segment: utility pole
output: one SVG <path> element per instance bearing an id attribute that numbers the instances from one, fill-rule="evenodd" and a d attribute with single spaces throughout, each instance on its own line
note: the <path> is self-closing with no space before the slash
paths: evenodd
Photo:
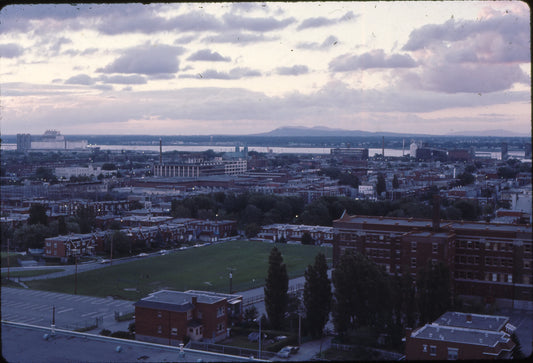
<path id="1" fill-rule="evenodd" d="M 10 250 L 10 240 L 8 237 L 7 242 L 7 278 L 9 281 L 10 277 L 10 266 L 9 262 Z"/>
<path id="2" fill-rule="evenodd" d="M 77 292 L 77 267 L 78 265 L 77 266 L 78 259 L 76 254 L 75 256 L 75 284 L 74 293 L 76 296 Z"/>

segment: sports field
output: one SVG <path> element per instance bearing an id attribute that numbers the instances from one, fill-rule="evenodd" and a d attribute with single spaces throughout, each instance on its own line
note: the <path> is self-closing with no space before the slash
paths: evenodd
<path id="1" fill-rule="evenodd" d="M 268 257 L 275 244 L 254 241 L 232 241 L 224 243 L 179 251 L 175 251 L 167 255 L 140 259 L 133 262 L 110 266 L 77 274 L 77 294 L 102 297 L 111 296 L 124 299 L 137 300 L 152 292 L 165 288 L 179 290 L 194 289 L 229 293 L 229 272 L 232 271 L 232 292 L 239 292 L 264 285 L 268 267 Z M 326 253 L 329 263 L 331 256 L 331 248 L 301 245 L 276 244 L 277 248 L 281 251 L 290 278 L 302 276 L 306 267 L 314 262 L 315 257 L 319 252 Z M 71 275 L 65 277 L 43 280 L 28 281 L 26 284 L 33 289 L 70 293 L 74 292 L 75 276 Z"/>

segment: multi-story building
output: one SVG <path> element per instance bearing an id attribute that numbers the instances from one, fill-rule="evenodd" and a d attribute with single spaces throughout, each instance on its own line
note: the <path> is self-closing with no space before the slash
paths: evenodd
<path id="1" fill-rule="evenodd" d="M 332 227 L 284 224 L 274 224 L 261 227 L 258 237 L 270 240 L 276 242 L 283 239 L 288 242 L 300 242 L 304 233 L 309 233 L 316 244 L 333 243 L 334 232 Z"/>
<path id="2" fill-rule="evenodd" d="M 64 261 L 66 261 L 70 258 L 74 257 L 87 255 L 91 256 L 95 254 L 95 252 L 102 251 L 106 232 L 96 232 L 98 233 L 82 234 L 73 234 L 46 238 L 45 240 L 44 257 L 52 257 L 59 258 Z"/>
<path id="3" fill-rule="evenodd" d="M 456 294 L 461 295 L 482 297 L 488 302 L 498 299 L 533 310 L 533 280 L 532 229 L 530 225 L 503 224 L 456 221 L 440 221 L 437 214 L 433 219 L 396 218 L 375 216 L 351 216 L 344 214 L 341 218 L 332 222 L 338 236 L 334 241 L 333 259 L 335 265 L 343 251 L 352 250 L 367 255 L 389 272 L 400 272 L 407 269 L 413 276 L 430 261 L 443 261 L 448 265 L 451 275 L 451 284 Z"/>
<path id="4" fill-rule="evenodd" d="M 242 296 L 191 290 L 185 292 L 162 290 L 151 294 L 135 303 L 136 340 L 172 345 L 179 345 L 187 337 L 195 341 L 201 340 L 214 343 L 227 337 L 227 330 L 230 326 L 232 319 L 240 319 L 242 315 Z"/>
<path id="5" fill-rule="evenodd" d="M 434 322 L 426 325 L 413 331 L 407 330 L 405 351 L 407 360 L 470 360 L 493 359 L 510 359 L 515 343 L 511 340 L 510 335 L 516 328 L 508 323 L 509 318 L 502 316 L 483 315 L 455 312 L 446 312 Z"/>
<path id="6" fill-rule="evenodd" d="M 247 169 L 247 160 L 243 159 L 236 160 L 203 162 L 188 163 L 170 164 L 154 164 L 154 176 L 161 177 L 200 178 L 201 177 L 217 175 L 237 175 L 246 173 Z"/>

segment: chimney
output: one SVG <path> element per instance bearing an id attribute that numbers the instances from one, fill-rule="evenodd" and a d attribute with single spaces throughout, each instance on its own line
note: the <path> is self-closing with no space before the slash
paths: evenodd
<path id="1" fill-rule="evenodd" d="M 432 222 L 433 232 L 438 232 L 440 228 L 440 195 L 438 194 L 434 194 L 433 197 L 433 215 Z"/>
<path id="2" fill-rule="evenodd" d="M 195 308 L 197 304 L 197 298 L 198 297 L 194 296 L 192 298 L 192 306 L 193 304 Z"/>
<path id="3" fill-rule="evenodd" d="M 160 151 L 159 164 L 162 165 L 162 140 L 160 137 Z"/>

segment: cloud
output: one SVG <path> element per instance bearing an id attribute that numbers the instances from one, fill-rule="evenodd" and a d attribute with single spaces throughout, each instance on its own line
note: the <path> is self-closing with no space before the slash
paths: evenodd
<path id="1" fill-rule="evenodd" d="M 144 76 L 136 75 L 125 76 L 123 75 L 108 76 L 102 75 L 98 80 L 104 83 L 117 84 L 146 84 L 147 82 L 146 78 Z"/>
<path id="2" fill-rule="evenodd" d="M 92 85 L 95 83 L 94 79 L 89 76 L 85 74 L 80 74 L 75 76 L 71 77 L 65 81 L 65 84 L 71 84 L 88 85 Z"/>
<path id="3" fill-rule="evenodd" d="M 276 69 L 276 73 L 280 75 L 297 75 L 306 74 L 310 71 L 306 65 L 295 65 L 291 67 L 279 67 Z"/>
<path id="4" fill-rule="evenodd" d="M 261 73 L 259 71 L 246 68 L 237 67 L 232 69 L 228 72 L 220 72 L 216 70 L 207 70 L 201 73 L 197 76 L 191 76 L 194 78 L 213 79 L 234 80 L 243 78 L 256 77 L 261 76 Z M 181 77 L 184 78 L 192 78 L 190 77 Z"/>
<path id="5" fill-rule="evenodd" d="M 98 69 L 97 72 L 110 73 L 142 74 L 149 75 L 174 74 L 179 70 L 179 63 L 178 56 L 183 52 L 183 48 L 174 46 L 145 44 L 141 46 L 127 49 L 124 54 L 103 68 Z"/>
<path id="6" fill-rule="evenodd" d="M 220 61 L 227 62 L 231 61 L 231 57 L 224 57 L 217 52 L 212 52 L 208 49 L 204 49 L 196 52 L 187 58 L 187 60 L 194 61 Z"/>
<path id="7" fill-rule="evenodd" d="M 9 43 L 5 44 L 0 44 L 0 57 L 7 58 L 14 58 L 18 57 L 22 55 L 24 50 L 20 45 L 13 43 Z"/>
<path id="8" fill-rule="evenodd" d="M 256 17 L 248 17 L 237 15 L 230 13 L 226 13 L 223 17 L 224 25 L 227 30 L 244 30 L 258 32 L 265 32 L 282 29 L 295 22 L 297 20 L 292 17 L 279 20 L 269 17 L 262 18 Z"/>
<path id="9" fill-rule="evenodd" d="M 441 64 L 425 67 L 420 74 L 416 73 L 407 74 L 403 76 L 403 83 L 409 86 L 432 91 L 450 93 L 486 93 L 506 90 L 512 87 L 516 83 L 521 83 L 529 85 L 531 81 L 528 75 L 524 73 L 518 65 L 466 63 L 464 64 Z"/>
<path id="10" fill-rule="evenodd" d="M 531 58 L 530 47 L 530 29 L 529 18 L 511 14 L 503 15 L 499 14 L 492 17 L 475 21 L 469 20 L 459 20 L 451 19 L 442 24 L 428 24 L 412 31 L 407 42 L 402 49 L 408 51 L 416 51 L 426 49 L 436 49 L 449 52 L 455 52 L 459 49 L 470 50 L 478 61 L 489 62 L 529 62 Z"/>
<path id="11" fill-rule="evenodd" d="M 296 30 L 301 30 L 309 28 L 315 28 L 333 25 L 354 19 L 355 19 L 360 15 L 356 15 L 351 11 L 338 18 L 315 17 L 306 19 L 300 23 Z"/>
<path id="12" fill-rule="evenodd" d="M 409 55 L 397 54 L 386 55 L 382 49 L 378 49 L 370 52 L 364 53 L 360 55 L 347 55 L 349 54 L 342 55 L 332 60 L 329 64 L 329 70 L 336 72 L 341 72 L 373 68 L 409 68 L 418 66 L 416 63 Z"/>
<path id="13" fill-rule="evenodd" d="M 322 43 L 312 42 L 301 42 L 296 45 L 296 48 L 302 49 L 313 50 L 324 50 L 328 49 L 333 46 L 336 46 L 339 42 L 338 38 L 332 35 L 329 35 Z"/>
<path id="14" fill-rule="evenodd" d="M 279 36 L 265 36 L 264 34 L 242 33 L 220 33 L 220 34 L 209 36 L 204 37 L 201 42 L 212 43 L 232 43 L 238 45 L 244 45 L 249 43 L 264 42 L 275 40 L 279 39 Z"/>

